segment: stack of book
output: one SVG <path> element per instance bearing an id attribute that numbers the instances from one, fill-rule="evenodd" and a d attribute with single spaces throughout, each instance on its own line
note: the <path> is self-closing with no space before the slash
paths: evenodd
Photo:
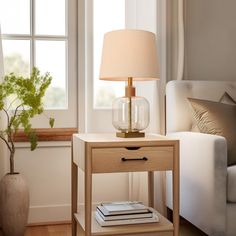
<path id="1" fill-rule="evenodd" d="M 102 203 L 98 205 L 95 213 L 95 217 L 98 223 L 102 226 L 110 226 L 121 225 L 132 224 L 149 223 L 158 222 L 159 220 L 158 216 L 157 211 L 152 208 L 148 207 L 147 207 L 140 202 L 132 201 L 127 201 L 125 202 L 120 202 Z"/>

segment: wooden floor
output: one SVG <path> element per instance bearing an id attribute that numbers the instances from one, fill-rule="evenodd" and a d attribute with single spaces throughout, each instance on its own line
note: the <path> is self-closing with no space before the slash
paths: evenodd
<path id="1" fill-rule="evenodd" d="M 59 225 L 39 226 L 35 226 L 27 227 L 27 229 L 25 235 L 26 236 L 71 236 L 71 225 L 69 224 L 65 224 L 63 225 Z M 205 236 L 207 235 L 203 233 L 196 228 L 192 225 L 187 222 L 181 222 L 180 229 L 180 236 Z M 0 236 L 4 236 L 1 233 L 0 231 Z"/>
<path id="2" fill-rule="evenodd" d="M 26 236 L 71 236 L 71 225 L 66 225 L 66 224 L 64 225 L 60 225 L 42 226 L 37 226 L 27 227 L 27 229 L 25 235 Z"/>
<path id="3" fill-rule="evenodd" d="M 71 236 L 71 225 L 69 224 L 61 224 L 63 225 L 58 225 L 40 226 L 35 226 L 27 227 L 26 231 L 25 236 Z M 0 236 L 4 236 L 3 235 L 1 232 L 1 228 L 0 230 Z"/>
<path id="4" fill-rule="evenodd" d="M 178 236 L 207 236 L 207 235 L 191 224 L 187 221 L 183 219 L 181 219 L 180 222 L 180 235 Z"/>

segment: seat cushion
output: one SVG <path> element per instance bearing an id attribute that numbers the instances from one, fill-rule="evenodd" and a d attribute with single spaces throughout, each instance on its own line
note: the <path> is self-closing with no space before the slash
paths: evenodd
<path id="1" fill-rule="evenodd" d="M 227 173 L 227 201 L 232 203 L 236 203 L 236 165 L 234 165 L 229 167 L 228 166 Z"/>

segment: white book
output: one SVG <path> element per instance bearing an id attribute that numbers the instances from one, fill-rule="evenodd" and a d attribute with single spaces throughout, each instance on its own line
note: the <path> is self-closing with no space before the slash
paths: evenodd
<path id="1" fill-rule="evenodd" d="M 97 210 L 97 211 L 101 217 L 104 221 L 115 220 L 133 219 L 142 218 L 148 218 L 153 217 L 153 211 L 152 213 L 151 209 L 146 213 L 135 213 L 123 214 L 113 215 L 109 215 L 105 216 L 99 209 L 98 207 Z"/>
<path id="2" fill-rule="evenodd" d="M 95 218 L 99 225 L 102 226 L 115 226 L 122 225 L 137 224 L 150 223 L 154 223 L 159 222 L 159 218 L 157 212 L 153 213 L 153 217 L 147 218 L 132 219 L 118 220 L 104 221 L 97 211 L 95 213 Z"/>
<path id="3" fill-rule="evenodd" d="M 126 214 L 135 213 L 148 213 L 148 207 L 139 202 L 133 201 L 135 202 L 129 201 L 127 202 L 119 202 L 103 203 L 97 207 L 105 216 L 112 215 Z"/>

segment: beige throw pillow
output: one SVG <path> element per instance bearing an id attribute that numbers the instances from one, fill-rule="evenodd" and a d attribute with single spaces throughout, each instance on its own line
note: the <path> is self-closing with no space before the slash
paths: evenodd
<path id="1" fill-rule="evenodd" d="M 226 91 L 222 96 L 219 101 L 220 102 L 225 104 L 236 105 L 236 102 Z"/>
<path id="2" fill-rule="evenodd" d="M 236 101 L 226 92 L 225 92 L 220 99 L 219 102 L 226 104 L 236 105 Z M 199 129 L 195 120 L 196 119 L 193 119 L 192 124 L 192 126 L 191 131 L 194 132 L 200 132 L 200 129 Z"/>
<path id="3" fill-rule="evenodd" d="M 194 118 L 196 119 L 197 125 L 200 130 L 200 132 L 205 133 L 219 135 L 225 137 L 227 141 L 228 159 L 228 165 L 236 164 L 236 105 L 231 105 L 218 102 L 189 98 L 188 99 L 193 107 L 194 113 Z"/>

